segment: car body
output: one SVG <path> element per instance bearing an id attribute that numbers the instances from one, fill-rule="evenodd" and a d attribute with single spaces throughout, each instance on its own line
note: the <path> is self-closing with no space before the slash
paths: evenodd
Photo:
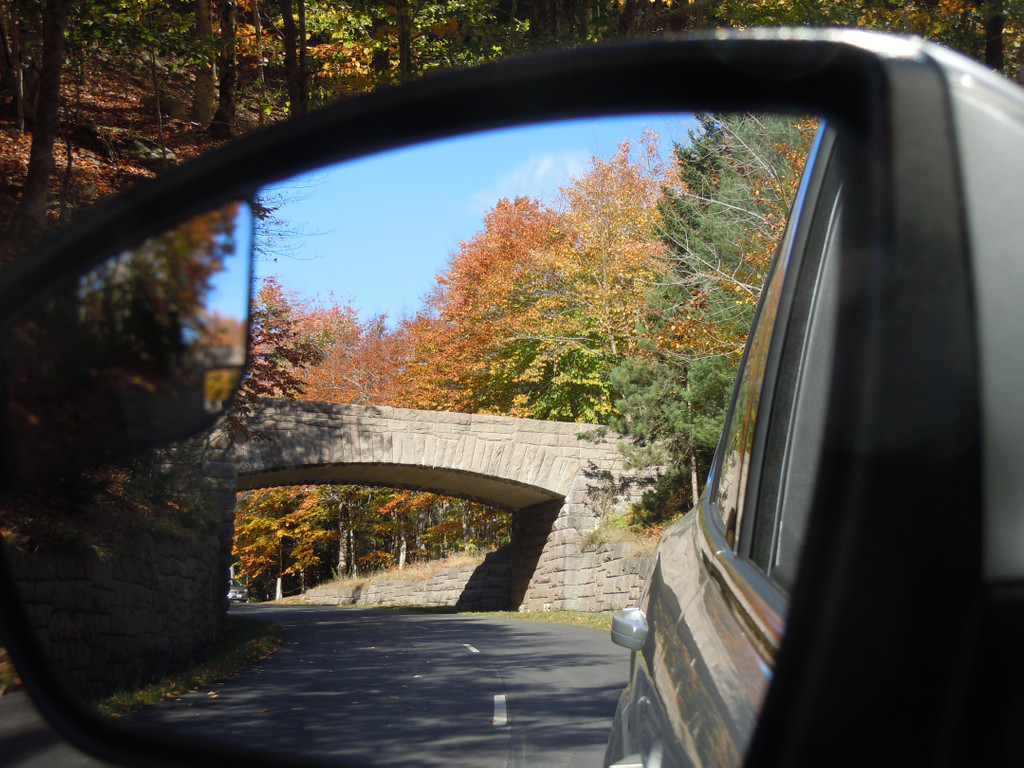
<path id="1" fill-rule="evenodd" d="M 1024 332 L 1012 292 L 1024 288 L 1024 253 L 1020 249 L 1021 225 L 1013 210 L 1024 197 L 1024 90 L 940 48 L 921 44 L 916 65 L 940 73 L 945 83 L 942 106 L 951 134 L 906 183 L 921 190 L 946 168 L 944 211 L 964 228 L 947 232 L 946 252 L 962 247 L 960 277 L 930 274 L 921 250 L 939 245 L 923 234 L 919 250 L 890 254 L 885 269 L 919 277 L 925 288 L 898 287 L 857 272 L 874 268 L 842 237 L 845 190 L 836 131 L 823 127 L 811 154 L 772 273 L 768 277 L 739 371 L 724 431 L 699 504 L 663 534 L 639 605 L 615 615 L 611 640 L 631 650 L 629 687 L 621 695 L 605 759 L 606 767 L 738 765 L 757 740 L 758 725 L 781 653 L 799 654 L 783 643 L 802 555 L 841 558 L 843 553 L 803 552 L 809 524 L 848 503 L 886 506 L 872 495 L 887 493 L 906 502 L 899 517 L 917 520 L 918 531 L 890 517 L 856 533 L 885 543 L 876 559 L 848 565 L 863 579 L 861 595 L 882 603 L 899 582 L 892 572 L 920 567 L 906 551 L 927 545 L 928 498 L 945 493 L 942 477 L 932 475 L 933 489 L 883 484 L 865 489 L 849 468 L 854 461 L 868 460 L 899 484 L 901 464 L 919 471 L 970 446 L 963 424 L 980 418 L 983 448 L 978 467 L 966 452 L 959 470 L 980 483 L 963 502 L 964 548 L 946 541 L 943 567 L 920 573 L 934 588 L 905 594 L 907 610 L 934 611 L 935 632 L 906 645 L 886 636 L 894 627 L 877 616 L 861 627 L 864 618 L 836 603 L 839 631 L 866 638 L 857 668 L 839 674 L 874 677 L 886 654 L 910 666 L 929 651 L 922 644 L 949 645 L 929 684 L 934 685 L 961 664 L 954 637 L 964 627 L 946 624 L 938 583 L 954 572 L 966 581 L 979 579 L 978 565 L 991 586 L 1020 575 L 1022 509 L 1014 465 L 1024 454 L 1020 440 L 1003 420 L 1019 423 L 1024 405 L 1008 388 L 1008 370 L 1019 371 Z M 879 324 L 874 344 L 891 347 L 897 367 L 875 370 L 864 366 L 863 351 L 836 326 L 853 316 Z M 866 419 L 851 419 L 854 405 L 841 405 L 853 377 L 888 394 Z M 908 697 L 893 674 L 891 688 L 877 679 L 876 696 L 907 696 L 908 720 L 923 705 L 916 691 Z M 979 564 L 970 548 L 974 505 L 984 506 L 984 550 Z M 879 293 L 873 306 L 849 291 L 857 282 Z M 830 764 L 848 764 L 839 741 Z M 881 736 L 866 728 L 862 738 L 873 744 Z M 829 456 L 842 445 L 844 458 Z M 945 434 L 937 425 L 953 422 Z"/>
<path id="2" fill-rule="evenodd" d="M 608 754 L 611 763 L 779 766 L 1009 764 L 1019 756 L 1024 627 L 1024 410 L 1024 363 L 1020 200 L 1024 184 L 1024 119 L 1017 87 L 922 41 L 838 31 L 783 30 L 720 34 L 585 48 L 429 78 L 337 105 L 246 138 L 83 216 L 3 277 L 0 287 L 3 331 L 35 302 L 46 301 L 112 254 L 222 205 L 252 199 L 263 186 L 296 173 L 420 142 L 499 127 L 586 116 L 687 110 L 810 113 L 826 121 L 758 314 L 721 446 L 702 503 L 666 533 L 641 605 L 616 623 L 638 648 Z M 65 736 L 86 751 L 123 764 L 292 766 L 295 756 L 192 740 L 171 732 L 128 732 L 71 697 L 35 637 L 4 556 L 0 633 L 40 710 Z M 104 456 L 159 446 L 212 422 L 206 402 L 187 423 L 155 387 L 151 399 L 118 406 L 135 428 L 111 436 Z M 60 461 L 40 459 L 5 422 L 0 428 L 5 488 L 18 487 L 20 465 L 60 472 Z M 92 450 L 83 433 L 57 420 L 59 440 Z M 54 402 L 52 414 L 67 415 L 66 402 Z M 208 596 L 223 604 L 222 581 Z"/>
<path id="3" fill-rule="evenodd" d="M 245 602 L 249 599 L 247 589 L 241 581 L 236 578 L 230 579 L 227 595 L 228 602 Z"/>

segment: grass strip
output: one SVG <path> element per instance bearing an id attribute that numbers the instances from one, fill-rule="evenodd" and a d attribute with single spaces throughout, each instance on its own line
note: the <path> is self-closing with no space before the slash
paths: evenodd
<path id="1" fill-rule="evenodd" d="M 262 622 L 232 617 L 228 617 L 224 636 L 207 659 L 173 675 L 169 675 L 137 690 L 118 692 L 96 704 L 98 712 L 103 715 L 116 717 L 205 686 L 241 671 L 250 665 L 268 656 L 279 648 L 282 642 L 282 634 L 279 627 Z"/>
<path id="2" fill-rule="evenodd" d="M 474 612 L 470 615 L 523 620 L 579 626 L 610 631 L 612 617 L 608 614 L 594 613 L 587 613 L 569 610 L 554 610 L 541 612 L 521 611 Z"/>
<path id="3" fill-rule="evenodd" d="M 339 606 L 341 610 L 352 609 L 365 609 L 386 610 L 430 614 L 457 614 L 461 615 L 524 620 L 586 627 L 611 631 L 611 613 L 589 613 L 570 610 L 532 611 L 460 611 L 452 606 L 428 606 L 395 604 L 397 605 L 375 605 Z M 274 604 L 282 604 L 282 600 Z"/>

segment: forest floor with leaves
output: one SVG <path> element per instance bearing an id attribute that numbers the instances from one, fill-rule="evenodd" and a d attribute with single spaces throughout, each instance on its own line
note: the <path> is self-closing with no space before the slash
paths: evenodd
<path id="1" fill-rule="evenodd" d="M 167 147 L 175 165 L 191 160 L 221 144 L 201 125 L 188 119 L 192 85 L 186 77 L 160 83 L 161 116 L 158 120 L 153 82 L 146 64 L 140 61 L 126 70 L 124 60 L 95 62 L 79 85 L 73 77 L 65 77 L 62 92 L 61 132 L 54 149 L 55 168 L 50 183 L 48 222 L 54 227 L 81 214 L 100 200 L 123 192 L 141 181 L 158 175 L 166 163 L 161 158 L 139 159 L 131 149 L 138 141 L 151 148 Z M 19 129 L 13 106 L 0 104 L 0 265 L 21 256 L 28 245 L 1 236 L 11 231 L 20 193 L 28 171 L 32 134 Z M 256 115 L 240 105 L 237 111 L 237 131 L 244 134 L 259 126 Z M 68 167 L 69 139 L 72 152 L 70 173 Z"/>

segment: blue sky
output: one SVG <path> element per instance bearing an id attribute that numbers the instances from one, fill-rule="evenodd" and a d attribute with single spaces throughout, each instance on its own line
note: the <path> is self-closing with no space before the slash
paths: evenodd
<path id="1" fill-rule="evenodd" d="M 501 198 L 524 195 L 550 201 L 571 177 L 583 174 L 592 155 L 609 157 L 623 139 L 638 139 L 645 126 L 658 131 L 667 158 L 672 139 L 685 136 L 686 120 L 680 115 L 573 121 L 476 135 L 401 150 L 352 162 L 268 188 L 267 197 L 281 205 L 276 214 L 287 232 L 269 254 L 257 257 L 257 275 L 276 274 L 284 287 L 308 297 L 353 305 L 363 320 L 380 313 L 387 313 L 393 322 L 404 313 L 414 313 L 461 240 L 468 240 L 481 228 L 483 214 Z"/>

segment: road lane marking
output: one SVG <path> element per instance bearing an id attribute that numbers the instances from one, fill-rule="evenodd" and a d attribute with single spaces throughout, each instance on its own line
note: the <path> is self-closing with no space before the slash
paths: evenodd
<path id="1" fill-rule="evenodd" d="M 505 694 L 494 695 L 494 717 L 492 721 L 493 724 L 502 726 L 507 724 L 507 703 Z"/>
<path id="2" fill-rule="evenodd" d="M 466 643 L 467 644 L 463 644 L 470 652 L 475 653 L 479 653 L 480 651 L 470 644 Z"/>

